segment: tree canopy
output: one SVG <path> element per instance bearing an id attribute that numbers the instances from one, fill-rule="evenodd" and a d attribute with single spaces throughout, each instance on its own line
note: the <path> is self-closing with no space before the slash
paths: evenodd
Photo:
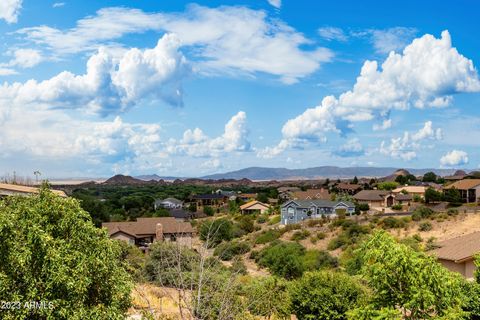
<path id="1" fill-rule="evenodd" d="M 38 195 L 25 197 L 21 196 L 8 197 L 0 201 L 0 301 L 39 302 L 51 302 L 51 308 L 23 308 L 2 310 L 2 318 L 13 319 L 123 319 L 130 302 L 131 278 L 125 270 L 120 259 L 121 250 L 116 241 L 110 240 L 105 231 L 95 227 L 88 213 L 83 210 L 77 200 L 60 198 L 44 187 Z"/>

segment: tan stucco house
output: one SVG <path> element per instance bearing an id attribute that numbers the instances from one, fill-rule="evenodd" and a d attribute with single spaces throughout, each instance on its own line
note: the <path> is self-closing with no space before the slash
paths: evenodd
<path id="1" fill-rule="evenodd" d="M 255 213 L 260 213 L 262 214 L 266 212 L 271 206 L 268 204 L 266 204 L 256 200 L 247 203 L 241 206 L 240 207 L 241 212 L 242 214 Z"/>
<path id="2" fill-rule="evenodd" d="M 439 247 L 431 252 L 435 255 L 440 263 L 448 269 L 454 272 L 458 272 L 467 279 L 473 279 L 475 270 L 474 257 L 476 254 L 480 253 L 480 231 L 472 233 L 454 238 L 437 243 Z"/>

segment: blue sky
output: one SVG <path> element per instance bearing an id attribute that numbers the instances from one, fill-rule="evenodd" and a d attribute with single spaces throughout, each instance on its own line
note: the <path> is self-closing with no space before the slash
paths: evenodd
<path id="1" fill-rule="evenodd" d="M 479 167 L 480 85 L 477 69 L 480 47 L 475 31 L 480 29 L 480 23 L 475 15 L 480 5 L 472 1 L 459 1 L 454 6 L 445 2 L 423 1 L 382 2 L 378 1 L 346 1 L 326 2 L 277 0 L 263 1 L 46 1 L 13 0 L 0 4 L 0 35 L 3 48 L 0 58 L 0 149 L 0 174 L 12 172 L 31 176 L 38 169 L 47 177 L 108 176 L 115 173 L 196 176 L 254 166 L 301 168 L 321 165 L 470 168 Z"/>

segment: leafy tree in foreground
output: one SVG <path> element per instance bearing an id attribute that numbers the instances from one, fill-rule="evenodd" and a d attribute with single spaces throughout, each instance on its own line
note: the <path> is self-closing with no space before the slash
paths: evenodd
<path id="1" fill-rule="evenodd" d="M 51 302 L 52 308 L 23 308 L 1 310 L 2 319 L 122 319 L 130 303 L 131 281 L 120 260 L 120 247 L 116 242 L 109 239 L 105 231 L 95 227 L 88 213 L 82 210 L 77 200 L 60 198 L 43 186 L 39 195 L 29 197 L 13 196 L 0 201 L 0 301 L 39 302 Z"/>
<path id="2" fill-rule="evenodd" d="M 367 308 L 372 310 L 391 309 L 400 310 L 404 319 L 428 319 L 432 318 L 459 319 L 463 316 L 461 308 L 464 301 L 462 286 L 463 282 L 460 276 L 452 273 L 436 262 L 435 258 L 416 251 L 405 245 L 397 243 L 394 238 L 384 231 L 378 231 L 362 244 L 358 252 L 362 259 L 363 265 L 360 273 L 373 291 L 373 295 L 370 304 Z"/>
<path id="3" fill-rule="evenodd" d="M 366 294 L 364 287 L 352 277 L 340 272 L 323 271 L 317 272 L 306 272 L 303 277 L 294 282 L 290 290 L 292 313 L 296 315 L 299 320 L 312 319 L 322 319 L 326 320 L 335 319 L 346 319 L 346 313 L 350 310 L 355 308 L 364 301 Z"/>
<path id="4" fill-rule="evenodd" d="M 252 282 L 246 286 L 245 291 L 247 298 L 248 309 L 252 315 L 265 317 L 267 319 L 275 318 L 273 319 L 290 319 L 291 314 L 290 309 L 290 297 L 288 291 L 288 282 L 281 278 L 269 276 L 269 277 L 260 278 L 252 280 Z"/>

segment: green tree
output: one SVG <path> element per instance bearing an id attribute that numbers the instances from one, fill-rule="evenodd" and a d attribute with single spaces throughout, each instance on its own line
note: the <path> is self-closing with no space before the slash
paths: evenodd
<path id="1" fill-rule="evenodd" d="M 442 200 L 443 196 L 441 192 L 439 192 L 432 188 L 427 188 L 427 190 L 425 192 L 425 197 L 424 195 L 425 203 L 427 203 L 438 202 Z"/>
<path id="2" fill-rule="evenodd" d="M 452 273 L 436 262 L 435 258 L 416 251 L 406 245 L 397 243 L 393 237 L 384 231 L 378 231 L 362 244 L 358 250 L 362 260 L 361 275 L 373 292 L 368 308 L 378 310 L 385 308 L 401 310 L 403 319 L 428 319 L 432 318 L 457 319 L 462 314 L 463 296 L 462 285 L 463 281 L 460 276 Z"/>
<path id="3" fill-rule="evenodd" d="M 18 301 L 24 303 L 30 301 L 52 302 L 52 308 L 31 308 L 5 309 L 1 311 L 3 319 L 123 319 L 130 302 L 131 278 L 125 270 L 119 258 L 121 252 L 119 244 L 110 239 L 104 230 L 95 227 L 88 213 L 83 210 L 77 200 L 70 198 L 66 199 L 56 196 L 44 186 L 38 195 L 26 197 L 15 196 L 0 200 L 0 301 Z"/>
<path id="4" fill-rule="evenodd" d="M 462 201 L 461 195 L 459 190 L 453 187 L 453 188 L 444 190 L 444 200 L 448 202 L 453 205 L 459 205 L 463 202 Z"/>
<path id="5" fill-rule="evenodd" d="M 386 181 L 388 182 L 383 182 L 378 184 L 378 189 L 381 190 L 387 190 L 389 191 L 394 189 L 398 187 L 398 183 L 396 182 L 390 182 Z"/>
<path id="6" fill-rule="evenodd" d="M 424 174 L 422 181 L 425 182 L 436 182 L 437 180 L 437 175 L 433 172 L 428 172 Z"/>
<path id="7" fill-rule="evenodd" d="M 408 182 L 408 178 L 406 176 L 402 175 L 398 175 L 395 179 L 395 182 L 399 183 L 400 185 L 404 185 Z"/>
<path id="8" fill-rule="evenodd" d="M 300 243 L 284 242 L 278 241 L 275 241 L 267 247 L 261 250 L 256 258 L 256 261 L 260 266 L 268 268 L 272 274 L 283 277 L 287 279 L 293 279 L 301 276 L 304 270 L 304 266 L 302 262 L 302 259 L 305 253 L 305 249 Z"/>
<path id="9" fill-rule="evenodd" d="M 346 319 L 346 314 L 349 310 L 354 309 L 366 298 L 366 290 L 361 284 L 352 277 L 340 272 L 322 271 L 316 272 L 307 272 L 299 279 L 294 282 L 290 291 L 292 313 L 296 315 L 299 320 L 310 319 L 322 319 L 326 320 L 333 319 Z"/>
<path id="10" fill-rule="evenodd" d="M 213 247 L 218 245 L 223 241 L 230 241 L 233 237 L 233 224 L 229 220 L 221 218 L 221 219 L 206 221 L 200 225 L 200 240 L 207 242 L 208 247 Z"/>
<path id="11" fill-rule="evenodd" d="M 246 285 L 245 292 L 247 300 L 248 309 L 252 315 L 264 317 L 268 320 L 275 316 L 275 319 L 290 319 L 291 314 L 290 305 L 290 296 L 288 290 L 288 282 L 281 278 L 270 276 L 267 277 L 259 278 L 252 280 L 252 282 Z"/>
<path id="12" fill-rule="evenodd" d="M 352 181 L 353 184 L 358 184 L 358 180 L 357 176 L 355 176 Z"/>

